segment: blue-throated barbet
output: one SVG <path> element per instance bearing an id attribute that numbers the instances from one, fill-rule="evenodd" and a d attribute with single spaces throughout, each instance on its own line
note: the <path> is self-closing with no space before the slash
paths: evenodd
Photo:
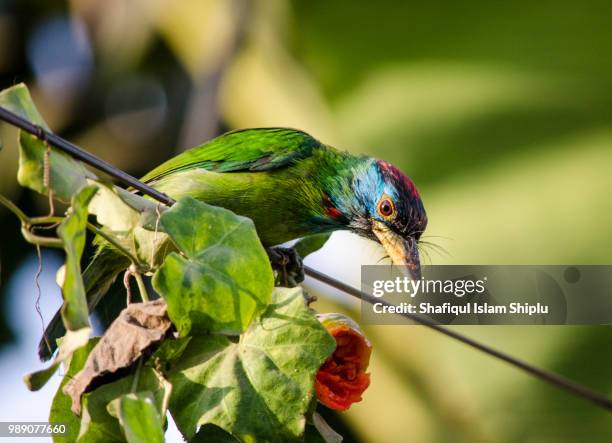
<path id="1" fill-rule="evenodd" d="M 418 242 L 427 224 L 426 212 L 416 187 L 409 177 L 387 162 L 369 157 L 340 151 L 322 143 L 302 131 L 284 128 L 260 128 L 232 131 L 174 157 L 144 176 L 141 180 L 176 199 L 189 196 L 213 205 L 220 206 L 252 219 L 263 245 L 269 247 L 311 234 L 348 230 L 381 244 L 395 264 L 405 266 L 414 278 L 420 278 Z M 83 274 L 90 310 L 94 308 L 119 273 L 129 266 L 129 261 L 114 250 L 103 244 Z M 47 328 L 46 334 L 52 350 L 42 340 L 39 352 L 42 358 L 48 358 L 55 347 L 55 339 L 64 333 L 60 316 L 56 315 Z"/>

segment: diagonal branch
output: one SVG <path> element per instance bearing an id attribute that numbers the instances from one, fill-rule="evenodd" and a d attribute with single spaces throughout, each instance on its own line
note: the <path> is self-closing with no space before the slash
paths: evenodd
<path id="1" fill-rule="evenodd" d="M 535 366 L 476 341 L 464 335 L 436 323 L 430 319 L 416 314 L 403 313 L 397 314 L 419 324 L 427 327 L 522 370 L 539 379 L 577 396 L 587 400 L 602 408 L 612 411 L 612 399 L 587 387 L 553 372 Z M 106 173 L 126 185 L 130 186 L 164 204 L 171 207 L 176 201 L 121 170 L 98 158 L 55 134 L 51 133 L 4 108 L 0 107 L 0 119 L 5 121 L 31 134 L 90 166 Z M 368 303 L 377 303 L 390 304 L 375 298 L 366 293 L 346 284 L 308 266 L 304 266 L 305 273 L 310 276 L 320 281 Z"/>

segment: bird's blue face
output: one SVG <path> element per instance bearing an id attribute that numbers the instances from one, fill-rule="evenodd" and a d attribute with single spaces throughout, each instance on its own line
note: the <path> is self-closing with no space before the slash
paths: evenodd
<path id="1" fill-rule="evenodd" d="M 420 263 L 417 243 L 427 224 L 427 216 L 420 196 L 412 180 L 393 165 L 381 160 L 375 160 L 353 177 L 353 190 L 359 204 L 361 214 L 356 215 L 349 225 L 354 230 L 361 235 L 378 241 L 385 249 L 395 264 L 406 266 L 414 278 L 420 278 Z"/>

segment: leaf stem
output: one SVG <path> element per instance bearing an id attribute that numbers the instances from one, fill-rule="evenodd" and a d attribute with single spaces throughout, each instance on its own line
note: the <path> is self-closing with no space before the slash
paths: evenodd
<path id="1" fill-rule="evenodd" d="M 136 370 L 132 384 L 131 388 L 131 392 L 137 392 L 138 385 L 141 371 L 143 364 L 143 358 L 141 357 L 138 361 Z"/>
<path id="2" fill-rule="evenodd" d="M 137 283 L 140 294 L 143 301 L 144 302 L 148 302 L 149 298 L 148 293 L 140 272 L 136 269 L 135 269 L 131 272 L 134 276 Z M 135 268 L 136 268 L 135 264 L 131 265 Z"/>
<path id="3" fill-rule="evenodd" d="M 35 225 L 46 224 L 57 223 L 61 222 L 65 219 L 64 217 L 56 216 L 41 216 L 39 217 L 32 217 L 28 219 L 28 225 Z"/>
<path id="4" fill-rule="evenodd" d="M 21 231 L 24 238 L 27 242 L 35 245 L 48 247 L 59 248 L 63 248 L 63 242 L 61 239 L 52 237 L 39 236 L 30 231 L 30 227 L 34 224 L 36 224 L 31 221 L 41 219 L 39 218 L 31 219 L 18 207 L 10 200 L 1 194 L 0 195 L 0 203 L 12 212 L 21 222 Z"/>
<path id="5" fill-rule="evenodd" d="M 0 193 L 0 203 L 16 216 L 22 222 L 22 235 L 27 242 L 32 244 L 41 246 L 59 248 L 63 248 L 63 243 L 61 239 L 50 237 L 38 236 L 30 231 L 30 227 L 37 225 L 62 222 L 65 218 L 57 216 L 51 216 L 29 217 L 17 206 L 9 199 Z M 90 231 L 103 238 L 124 255 L 130 259 L 130 261 L 140 267 L 142 263 L 116 240 L 110 235 L 106 233 L 93 224 L 88 221 L 87 227 Z"/>
<path id="6" fill-rule="evenodd" d="M 173 387 L 171 383 L 167 380 L 162 372 L 154 367 L 152 369 L 163 389 L 164 393 L 162 401 L 161 410 L 161 414 L 162 418 L 165 422 L 169 404 L 169 402 Z"/>
<path id="7" fill-rule="evenodd" d="M 25 213 L 19 208 L 10 200 L 4 196 L 5 195 L 0 194 L 0 203 L 12 212 L 23 224 L 27 224 L 29 220 Z"/>
<path id="8" fill-rule="evenodd" d="M 120 252 L 130 259 L 131 263 L 135 263 L 139 266 L 142 265 L 136 257 L 119 243 L 115 238 L 102 230 L 92 223 L 87 221 L 87 228 L 93 233 L 103 238 Z M 40 217 L 35 217 L 28 219 L 27 225 L 34 225 L 51 223 L 62 222 L 65 218 L 56 216 L 44 216 Z"/>
<path id="9" fill-rule="evenodd" d="M 130 261 L 140 267 L 142 265 L 136 257 L 129 251 L 118 242 L 115 238 L 93 224 L 88 221 L 87 227 L 90 231 L 103 238 L 108 242 L 121 253 L 130 259 Z"/>
<path id="10" fill-rule="evenodd" d="M 21 231 L 22 235 L 27 242 L 39 246 L 57 248 L 61 249 L 65 245 L 61 239 L 54 237 L 39 236 L 31 232 L 26 224 L 22 224 L 22 228 Z"/>

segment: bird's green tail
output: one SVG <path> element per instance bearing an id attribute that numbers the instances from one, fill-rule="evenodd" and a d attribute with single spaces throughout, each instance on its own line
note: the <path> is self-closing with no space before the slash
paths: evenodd
<path id="1" fill-rule="evenodd" d="M 105 244 L 100 244 L 98 251 L 83 273 L 83 277 L 86 293 L 89 311 L 91 312 L 105 294 L 119 273 L 127 268 L 130 263 L 128 259 Z M 38 351 L 40 359 L 44 361 L 50 359 L 57 347 L 56 340 L 64 335 L 66 331 L 61 318 L 60 311 L 58 310 L 46 328 L 43 337 L 39 343 Z"/>

